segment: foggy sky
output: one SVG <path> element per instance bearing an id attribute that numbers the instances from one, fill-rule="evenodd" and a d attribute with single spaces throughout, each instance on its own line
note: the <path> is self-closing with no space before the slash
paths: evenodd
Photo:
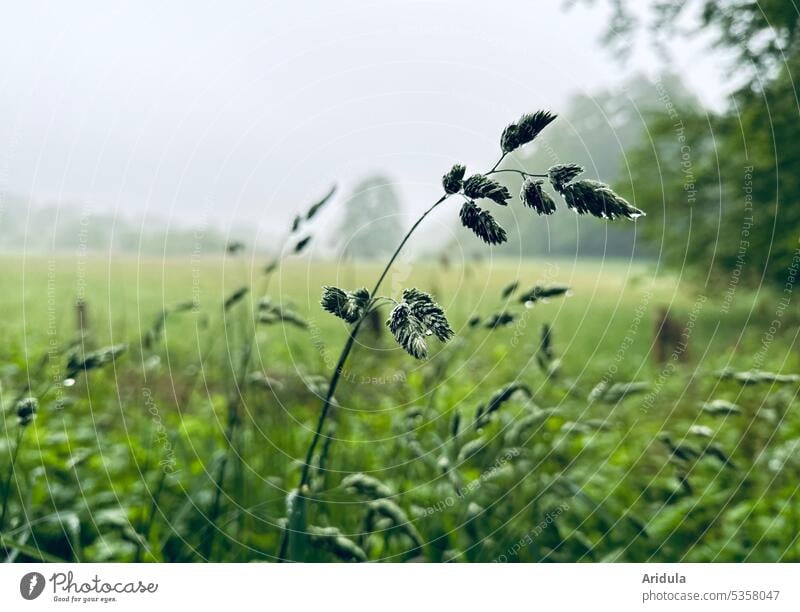
<path id="1" fill-rule="evenodd" d="M 588 93 L 612 86 L 636 70 L 657 71 L 661 65 L 644 45 L 624 70 L 597 42 L 605 26 L 607 9 L 580 7 L 564 13 L 561 0 L 492 2 L 436 1 L 371 2 L 344 0 L 332 2 L 73 2 L 67 3 L 3 2 L 0 35 L 0 191 L 41 201 L 70 202 L 113 213 L 139 211 L 182 224 L 256 222 L 266 234 L 280 231 L 295 209 L 304 207 L 336 181 L 344 192 L 367 173 L 382 171 L 394 180 L 407 208 L 418 211 L 439 195 L 439 176 L 456 161 L 478 171 L 495 162 L 501 128 L 523 112 L 547 107 L 557 112 L 574 92 Z M 720 105 L 724 97 L 724 72 L 699 42 L 681 45 L 672 66 L 706 103 Z"/>

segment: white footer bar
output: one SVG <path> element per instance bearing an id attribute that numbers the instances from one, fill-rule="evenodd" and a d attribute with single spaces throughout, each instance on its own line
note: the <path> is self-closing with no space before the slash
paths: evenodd
<path id="1" fill-rule="evenodd" d="M 576 565 L 458 564 L 366 564 L 362 565 L 188 564 L 155 565 L 149 564 L 20 564 L 0 567 L 0 610 L 165 610 L 174 605 L 201 605 L 203 610 L 231 611 L 230 605 L 249 610 L 278 610 L 282 611 L 335 610 L 382 612 L 415 612 L 456 609 L 462 612 L 504 609 L 525 610 L 560 609 L 641 610 L 800 610 L 800 565 L 788 564 L 646 564 L 580 564 Z"/>

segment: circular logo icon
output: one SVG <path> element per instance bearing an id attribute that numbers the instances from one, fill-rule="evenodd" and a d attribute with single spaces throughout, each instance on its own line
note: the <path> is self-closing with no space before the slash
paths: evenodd
<path id="1" fill-rule="evenodd" d="M 20 592 L 23 598 L 27 600 L 33 600 L 40 596 L 44 589 L 45 585 L 45 578 L 41 573 L 35 572 L 30 572 L 23 576 L 20 582 Z"/>

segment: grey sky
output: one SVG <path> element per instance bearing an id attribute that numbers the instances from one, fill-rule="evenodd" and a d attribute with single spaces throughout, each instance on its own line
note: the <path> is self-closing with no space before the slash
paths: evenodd
<path id="1" fill-rule="evenodd" d="M 105 211 L 150 211 L 184 224 L 200 220 L 253 220 L 267 233 L 337 181 L 344 191 L 364 174 L 383 170 L 395 181 L 407 207 L 417 210 L 438 194 L 440 174 L 456 160 L 478 169 L 492 162 L 501 128 L 520 113 L 542 107 L 558 111 L 571 94 L 607 88 L 636 70 L 656 71 L 660 65 L 645 45 L 624 70 L 596 43 L 606 23 L 605 7 L 579 7 L 564 13 L 561 0 L 484 2 L 339 0 L 335 2 L 49 2 L 4 2 L 0 38 L 0 190 L 40 200 L 80 202 Z M 717 106 L 724 100 L 724 74 L 701 42 L 681 44 L 673 66 L 703 100 Z"/>

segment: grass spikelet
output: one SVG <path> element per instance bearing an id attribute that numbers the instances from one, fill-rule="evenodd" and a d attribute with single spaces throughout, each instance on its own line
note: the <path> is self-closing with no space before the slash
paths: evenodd
<path id="1" fill-rule="evenodd" d="M 430 331 L 442 342 L 447 342 L 453 337 L 454 333 L 449 324 L 442 308 L 436 303 L 430 295 L 415 288 L 404 290 L 403 295 L 404 301 L 409 304 L 412 315 L 420 321 L 423 327 Z"/>
<path id="2" fill-rule="evenodd" d="M 535 428 L 539 427 L 551 417 L 559 414 L 556 409 L 551 409 L 541 410 L 537 409 L 531 414 L 526 415 L 515 421 L 506 434 L 505 438 L 506 444 L 523 444 L 529 436 L 529 433 Z"/>
<path id="3" fill-rule="evenodd" d="M 509 153 L 526 144 L 534 140 L 545 127 L 555 120 L 557 116 L 548 111 L 540 110 L 533 113 L 523 115 L 518 121 L 507 126 L 501 136 L 501 148 L 504 153 Z"/>
<path id="4" fill-rule="evenodd" d="M 710 443 L 703 449 L 703 456 L 710 456 L 715 458 L 719 461 L 726 467 L 733 469 L 736 469 L 736 465 L 730 457 L 721 446 L 715 443 Z"/>
<path id="5" fill-rule="evenodd" d="M 482 319 L 479 315 L 472 315 L 468 320 L 466 325 L 470 328 L 474 328 L 481 324 Z"/>
<path id="6" fill-rule="evenodd" d="M 72 378 L 81 371 L 86 371 L 100 368 L 114 361 L 127 350 L 128 344 L 118 344 L 87 353 L 81 356 L 79 352 L 75 351 L 69 355 L 67 365 L 66 378 Z"/>
<path id="7" fill-rule="evenodd" d="M 368 506 L 368 512 L 367 525 L 375 525 L 375 517 L 387 518 L 392 527 L 408 536 L 417 547 L 422 547 L 422 538 L 399 505 L 388 499 L 381 499 L 370 502 Z"/>
<path id="8" fill-rule="evenodd" d="M 321 199 L 312 205 L 308 210 L 305 216 L 306 221 L 310 220 L 329 202 L 336 192 L 337 186 L 333 185 L 326 195 Z"/>
<path id="9" fill-rule="evenodd" d="M 703 425 L 691 425 L 688 431 L 689 434 L 704 438 L 714 438 L 714 431 L 710 427 Z"/>
<path id="10" fill-rule="evenodd" d="M 459 410 L 454 410 L 450 425 L 450 436 L 453 438 L 457 438 L 459 434 L 460 429 L 461 416 Z"/>
<path id="11" fill-rule="evenodd" d="M 303 238 L 296 243 L 293 249 L 293 253 L 298 254 L 304 251 L 310 242 L 312 238 L 310 235 Z"/>
<path id="12" fill-rule="evenodd" d="M 460 219 L 463 226 L 473 231 L 482 240 L 488 244 L 494 245 L 503 243 L 507 241 L 507 236 L 505 230 L 497 223 L 489 212 L 481 209 L 471 201 L 466 201 L 462 206 L 460 213 Z"/>
<path id="13" fill-rule="evenodd" d="M 519 281 L 514 281 L 505 287 L 501 292 L 501 299 L 505 300 L 511 296 L 518 289 L 519 285 Z"/>
<path id="14" fill-rule="evenodd" d="M 715 399 L 710 402 L 702 403 L 701 406 L 701 410 L 706 413 L 715 416 L 723 416 L 740 415 L 742 412 L 741 408 L 735 404 L 726 400 L 720 399 Z"/>
<path id="15" fill-rule="evenodd" d="M 376 478 L 362 473 L 354 473 L 345 477 L 341 482 L 341 486 L 345 488 L 349 493 L 358 494 L 373 500 L 381 499 L 390 497 L 394 494 L 389 487 Z"/>
<path id="16" fill-rule="evenodd" d="M 491 415 L 498 410 L 516 394 L 519 392 L 530 398 L 532 395 L 530 388 L 526 385 L 519 383 L 510 383 L 494 392 L 487 403 L 479 406 L 476 412 L 475 425 L 478 428 L 483 427 L 488 421 Z"/>
<path id="17" fill-rule="evenodd" d="M 343 561 L 350 562 L 367 562 L 367 556 L 363 549 L 350 539 L 342 535 L 340 531 L 334 527 L 324 527 L 308 526 L 309 538 L 309 542 L 315 547 L 326 551 Z"/>
<path id="18" fill-rule="evenodd" d="M 790 384 L 800 382 L 800 375 L 794 374 L 781 374 L 758 370 L 737 371 L 727 368 L 714 373 L 720 380 L 731 380 L 745 386 L 763 383 L 769 383 Z"/>
<path id="19" fill-rule="evenodd" d="M 289 560 L 300 561 L 304 560 L 308 536 L 306 532 L 307 528 L 307 501 L 305 496 L 298 489 L 294 489 L 288 493 L 286 499 L 288 546 Z"/>
<path id="20" fill-rule="evenodd" d="M 226 249 L 227 253 L 234 255 L 243 252 L 245 249 L 245 244 L 240 241 L 231 241 L 226 245 Z"/>
<path id="21" fill-rule="evenodd" d="M 485 449 L 488 444 L 487 440 L 481 436 L 480 436 L 464 444 L 461 448 L 458 455 L 458 462 L 464 462 L 476 456 Z"/>
<path id="22" fill-rule="evenodd" d="M 513 314 L 506 312 L 492 314 L 485 324 L 486 329 L 496 329 L 509 326 L 517 318 Z"/>
<path id="23" fill-rule="evenodd" d="M 18 401 L 16 405 L 16 415 L 20 426 L 27 426 L 33 421 L 38 410 L 38 400 L 33 397 L 25 397 Z"/>
<path id="24" fill-rule="evenodd" d="M 475 174 L 466 179 L 463 184 L 464 195 L 471 199 L 489 199 L 500 205 L 505 206 L 510 198 L 510 193 L 506 187 L 484 175 L 479 174 Z"/>
<path id="25" fill-rule="evenodd" d="M 391 312 L 386 324 L 400 346 L 417 359 L 426 359 L 428 354 L 428 348 L 424 338 L 429 335 L 433 335 L 442 342 L 446 342 L 451 339 L 454 333 L 449 324 L 441 307 L 435 303 L 430 295 L 415 288 L 403 290 L 403 300 Z"/>
<path id="26" fill-rule="evenodd" d="M 578 176 L 585 170 L 578 164 L 568 163 L 570 164 L 561 164 L 553 166 L 548 170 L 548 177 L 554 189 L 560 193 L 563 191 L 564 187 Z"/>
<path id="27" fill-rule="evenodd" d="M 666 433 L 663 433 L 659 435 L 659 439 L 667 448 L 670 452 L 670 458 L 681 463 L 686 463 L 691 462 L 699 458 L 702 453 L 689 443 L 682 442 L 678 443 L 674 442 L 670 435 Z"/>
<path id="28" fill-rule="evenodd" d="M 519 302 L 530 308 L 538 302 L 557 297 L 567 296 L 570 290 L 567 286 L 534 286 L 532 289 L 522 294 L 519 298 Z"/>
<path id="29" fill-rule="evenodd" d="M 536 354 L 536 358 L 537 364 L 544 374 L 548 376 L 556 376 L 561 366 L 560 360 L 555 357 L 552 345 L 552 327 L 545 322 L 542 327 L 540 343 L 539 348 Z"/>
<path id="30" fill-rule="evenodd" d="M 532 208 L 540 215 L 550 215 L 555 212 L 556 206 L 554 201 L 542 188 L 543 180 L 534 180 L 527 178 L 524 182 L 520 194 L 520 199 L 525 206 Z"/>
<path id="31" fill-rule="evenodd" d="M 344 320 L 349 323 L 355 323 L 362 315 L 370 299 L 369 292 L 363 288 L 358 289 L 352 292 L 348 293 L 336 287 L 324 286 L 322 297 L 320 303 L 324 310 Z"/>
<path id="32" fill-rule="evenodd" d="M 243 286 L 236 290 L 226 298 L 223 304 L 223 310 L 227 311 L 229 310 L 243 299 L 247 294 L 250 288 Z"/>
<path id="33" fill-rule="evenodd" d="M 457 193 L 463 188 L 463 176 L 464 178 L 466 167 L 460 164 L 456 164 L 442 177 L 442 185 L 446 193 L 451 194 Z"/>
<path id="34" fill-rule="evenodd" d="M 337 287 L 330 287 L 326 286 L 322 288 L 322 298 L 320 302 L 322 309 L 350 323 L 354 323 L 355 319 L 351 318 L 348 303 L 348 298 L 346 293 Z"/>
<path id="35" fill-rule="evenodd" d="M 600 401 L 613 404 L 617 403 L 632 395 L 640 394 L 646 392 L 650 387 L 650 383 L 646 382 L 622 382 L 609 385 L 606 381 L 602 381 L 592 389 L 587 399 L 591 402 Z"/>
<path id="36" fill-rule="evenodd" d="M 634 220 L 646 214 L 632 205 L 612 190 L 609 186 L 597 181 L 586 179 L 571 183 L 563 187 L 561 193 L 568 207 L 579 214 L 590 214 L 596 217 L 612 220 L 619 218 Z"/>
<path id="37" fill-rule="evenodd" d="M 258 322 L 262 324 L 273 324 L 281 322 L 295 326 L 305 330 L 308 326 L 307 322 L 296 313 L 290 309 L 274 303 L 268 296 L 260 300 L 258 306 L 259 311 Z"/>
<path id="38" fill-rule="evenodd" d="M 411 355 L 417 359 L 423 360 L 427 358 L 428 351 L 419 322 L 412 316 L 410 306 L 406 303 L 399 303 L 391 312 L 387 324 L 388 328 L 395 338 L 399 345 Z"/>

